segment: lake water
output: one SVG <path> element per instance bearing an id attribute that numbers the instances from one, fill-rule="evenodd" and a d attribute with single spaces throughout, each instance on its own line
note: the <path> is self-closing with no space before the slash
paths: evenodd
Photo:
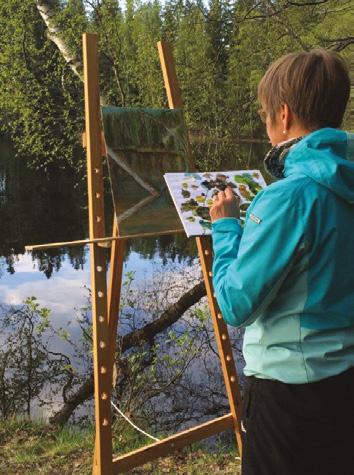
<path id="1" fill-rule="evenodd" d="M 70 323 L 69 329 L 72 339 L 78 338 L 81 332 L 77 318 L 81 307 L 86 306 L 89 295 L 90 280 L 89 251 L 88 247 L 66 247 L 25 253 L 25 245 L 86 239 L 88 232 L 86 195 L 86 184 L 77 184 L 72 171 L 54 170 L 49 174 L 39 171 L 27 170 L 23 161 L 15 157 L 10 145 L 2 141 L 0 148 L 0 304 L 5 310 L 10 306 L 20 306 L 27 297 L 35 296 L 40 305 L 50 309 L 54 327 L 65 327 Z M 154 279 L 154 275 L 163 273 L 181 275 L 181 271 L 187 267 L 198 268 L 196 247 L 193 239 L 188 239 L 182 234 L 174 236 L 170 235 L 154 238 L 141 238 L 128 241 L 127 252 L 124 265 L 124 273 L 134 272 L 134 285 L 140 286 L 145 282 L 149 285 Z M 261 169 L 261 163 L 268 144 L 235 144 L 234 149 L 229 152 L 227 158 L 222 157 L 218 169 Z M 106 195 L 106 228 L 109 235 L 113 218 L 110 191 Z M 70 347 L 63 341 L 54 341 L 52 350 L 70 353 Z M 109 259 L 109 250 L 107 250 L 107 262 Z"/>
<path id="2" fill-rule="evenodd" d="M 54 242 L 62 242 L 86 238 L 88 233 L 85 185 L 77 186 L 71 171 L 58 170 L 47 175 L 43 172 L 28 170 L 20 159 L 15 158 L 10 145 L 3 142 L 0 145 L 0 222 L 2 223 L 0 233 L 0 303 L 8 305 L 19 305 L 27 296 L 36 296 L 41 304 L 52 309 L 54 319 L 62 322 L 72 318 L 74 309 L 80 307 L 87 295 L 87 287 L 89 283 L 89 254 L 88 247 L 61 248 L 41 251 L 25 252 L 24 245 Z M 154 239 L 136 239 L 129 242 L 124 268 L 125 272 L 136 271 L 136 280 L 146 279 L 152 271 L 162 267 L 167 263 L 186 264 L 196 255 L 194 240 L 188 240 L 182 235 L 164 236 Z M 235 151 L 221 164 L 220 169 L 249 168 L 259 168 L 267 145 L 263 144 L 244 144 L 235 146 Z M 107 235 L 110 231 L 112 218 L 112 207 L 109 193 L 106 195 L 106 207 Z"/>

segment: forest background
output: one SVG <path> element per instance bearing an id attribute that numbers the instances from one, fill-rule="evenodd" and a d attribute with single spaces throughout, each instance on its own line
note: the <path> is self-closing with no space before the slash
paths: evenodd
<path id="1" fill-rule="evenodd" d="M 84 129 L 81 36 L 84 31 L 99 33 L 101 92 L 103 101 L 108 104 L 131 107 L 168 107 L 156 46 L 161 39 L 169 42 L 173 48 L 194 155 L 199 170 L 220 169 L 238 141 L 266 142 L 264 127 L 257 114 L 257 84 L 271 62 L 284 53 L 322 47 L 337 51 L 347 60 L 350 69 L 352 92 L 344 127 L 354 130 L 354 11 L 351 0 L 265 0 L 157 1 L 149 2 L 105 0 L 3 0 L 0 4 L 0 135 L 14 145 L 17 167 L 30 168 L 51 177 L 71 174 L 85 202 L 85 156 L 80 137 Z M 224 413 L 228 408 L 217 359 L 204 356 L 216 352 L 207 308 L 201 299 L 206 294 L 198 273 L 183 271 L 183 284 L 172 274 L 159 275 L 150 288 L 139 294 L 133 290 L 133 275 L 125 276 L 123 304 L 128 311 L 121 317 L 126 333 L 117 342 L 115 394 L 125 411 L 143 426 L 157 432 L 163 427 L 168 431 L 193 420 Z M 58 445 L 60 437 L 72 448 L 82 450 L 84 437 L 62 432 L 54 434 L 41 426 L 40 437 L 34 428 L 12 420 L 13 415 L 25 415 L 30 418 L 35 407 L 47 405 L 53 409 L 50 423 L 54 426 L 86 420 L 92 396 L 91 332 L 89 306 L 80 309 L 81 341 L 73 341 L 66 328 L 53 328 L 49 309 L 42 308 L 34 298 L 28 298 L 21 307 L 7 309 L 0 323 L 2 338 L 7 340 L 0 350 L 0 418 L 11 423 L 0 427 L 0 440 L 7 448 L 7 457 L 0 455 L 0 470 L 13 450 L 15 471 L 20 469 L 19 448 L 26 437 L 36 443 L 23 455 L 28 467 L 38 469 L 38 454 L 44 454 L 47 468 L 53 450 L 50 440 Z M 159 251 L 163 258 L 178 255 L 193 259 L 195 251 L 191 243 L 178 238 L 168 242 L 168 253 L 162 242 L 130 244 L 140 246 L 147 255 Z M 6 249 L 7 234 L 23 232 L 23 217 L 10 214 L 0 242 L 1 252 L 11 270 L 13 257 L 23 249 Z M 115 430 L 118 450 L 125 450 L 143 441 L 118 420 Z M 50 342 L 53 337 L 65 340 L 72 348 L 73 356 L 52 351 Z M 42 266 L 52 259 L 52 270 L 62 257 L 37 254 Z M 18 175 L 8 162 L 8 185 L 15 189 Z M 202 384 L 186 371 L 191 365 L 206 378 Z M 241 334 L 235 332 L 233 340 L 235 351 L 239 352 Z M 82 254 L 67 250 L 79 265 Z M 56 240 L 49 223 L 46 230 L 49 240 Z M 37 215 L 43 213 L 42 204 L 38 203 Z M 90 465 L 90 455 L 86 455 L 84 463 Z M 30 242 L 36 242 L 36 236 L 32 233 Z M 29 178 L 28 193 L 33 193 Z M 80 228 L 78 238 L 86 231 Z M 79 467 L 77 473 L 86 473 Z"/>
<path id="2" fill-rule="evenodd" d="M 116 0 L 75 0 L 61 1 L 5 0 L 0 6 L 0 131 L 11 137 L 17 151 L 29 165 L 42 168 L 71 166 L 78 171 L 83 164 L 83 151 L 79 141 L 83 128 L 83 95 L 81 81 L 81 36 L 84 31 L 94 31 L 100 35 L 101 66 L 101 91 L 107 103 L 120 106 L 165 107 L 166 99 L 156 47 L 156 42 L 162 39 L 170 43 L 174 51 L 179 79 L 183 94 L 187 125 L 195 136 L 219 144 L 213 158 L 229 146 L 230 142 L 242 138 L 258 138 L 264 136 L 264 128 L 257 116 L 258 107 L 256 93 L 257 84 L 272 60 L 287 52 L 323 47 L 340 52 L 350 63 L 353 77 L 354 62 L 353 9 L 351 0 L 210 0 L 210 2 L 177 0 L 142 2 L 131 0 L 120 3 Z M 201 167 L 208 167 L 211 156 L 206 152 L 199 158 Z"/>

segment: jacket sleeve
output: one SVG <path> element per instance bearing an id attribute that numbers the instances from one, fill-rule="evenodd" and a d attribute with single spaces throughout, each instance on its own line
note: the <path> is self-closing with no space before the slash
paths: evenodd
<path id="1" fill-rule="evenodd" d="M 274 189 L 272 185 L 258 194 L 248 210 L 246 221 L 243 231 L 238 221 L 234 218 L 223 218 L 213 223 L 212 232 L 214 256 L 213 269 L 213 282 L 215 294 L 224 319 L 229 324 L 233 326 L 245 326 L 251 324 L 271 303 L 286 277 L 296 258 L 297 254 L 305 243 L 303 217 L 304 212 L 300 209 L 299 200 L 294 198 L 294 193 L 279 187 Z"/>

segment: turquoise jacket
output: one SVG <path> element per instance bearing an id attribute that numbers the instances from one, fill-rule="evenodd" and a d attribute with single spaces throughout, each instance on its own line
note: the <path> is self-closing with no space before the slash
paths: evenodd
<path id="1" fill-rule="evenodd" d="M 352 239 L 354 235 L 354 135 L 337 129 L 323 128 L 308 135 L 291 148 L 285 160 L 285 178 L 270 185 L 260 192 L 249 207 L 243 230 L 237 218 L 222 218 L 212 224 L 212 233 L 214 254 L 213 281 L 216 296 L 225 321 L 232 326 L 246 326 L 243 351 L 246 363 L 245 374 L 290 383 L 308 383 L 341 373 L 354 365 L 354 247 Z"/>

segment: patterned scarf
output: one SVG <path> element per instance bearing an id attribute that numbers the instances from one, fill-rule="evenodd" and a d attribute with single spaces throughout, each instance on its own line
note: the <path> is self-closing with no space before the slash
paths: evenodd
<path id="1" fill-rule="evenodd" d="M 278 180 L 284 178 L 284 166 L 285 158 L 288 153 L 293 146 L 300 141 L 304 137 L 297 137 L 299 138 L 290 139 L 286 141 L 279 143 L 269 150 L 264 159 L 264 166 L 266 171 L 274 178 Z"/>

